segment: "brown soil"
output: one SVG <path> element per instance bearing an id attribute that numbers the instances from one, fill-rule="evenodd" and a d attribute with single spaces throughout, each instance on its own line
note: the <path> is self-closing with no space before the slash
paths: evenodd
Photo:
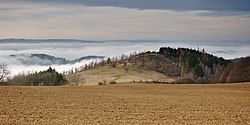
<path id="1" fill-rule="evenodd" d="M 122 84 L 99 86 L 91 86 L 75 87 L 71 86 L 55 87 L 0 87 L 0 124 L 19 124 L 17 125 L 26 124 L 59 124 L 71 124 L 75 125 L 80 124 L 150 124 L 220 124 L 240 124 L 245 125 L 250 124 L 250 83 L 242 83 L 238 84 L 225 84 L 203 85 L 169 85 L 147 84 Z"/>

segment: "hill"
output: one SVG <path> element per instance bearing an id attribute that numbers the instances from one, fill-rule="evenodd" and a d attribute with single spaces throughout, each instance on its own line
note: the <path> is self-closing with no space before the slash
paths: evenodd
<path id="1" fill-rule="evenodd" d="M 82 83 L 95 84 L 103 82 L 104 83 L 108 83 L 112 81 L 119 82 L 128 82 L 139 81 L 146 82 L 173 83 L 173 81 L 177 81 L 174 83 L 213 83 L 218 77 L 218 73 L 222 67 L 227 67 L 232 61 L 217 57 L 207 53 L 204 50 L 200 51 L 184 48 L 177 48 L 163 47 L 159 49 L 159 52 L 147 52 L 136 54 L 132 54 L 128 56 L 124 55 L 118 58 L 118 57 L 109 58 L 98 63 L 94 62 L 90 64 L 80 68 L 79 72 L 75 74 L 71 74 L 65 77 L 72 82 L 72 78 L 76 75 L 82 78 L 78 82 Z"/>
<path id="2" fill-rule="evenodd" d="M 246 58 L 235 59 L 232 63 L 226 66 L 226 68 L 221 67 L 219 72 L 215 75 L 217 75 L 217 79 L 215 79 L 215 82 L 225 83 L 240 82 L 245 82 L 250 81 L 250 57 L 246 57 Z"/>

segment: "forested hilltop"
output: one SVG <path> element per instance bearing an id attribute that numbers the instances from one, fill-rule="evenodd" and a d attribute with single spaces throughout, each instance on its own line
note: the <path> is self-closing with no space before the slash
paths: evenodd
<path id="1" fill-rule="evenodd" d="M 217 83 L 240 82 L 245 82 L 250 81 L 249 65 L 250 63 L 249 57 L 245 58 L 231 60 L 227 60 L 221 57 L 218 57 L 208 53 L 204 50 L 197 50 L 186 48 L 177 48 L 163 47 L 157 52 L 146 51 L 141 53 L 135 53 L 128 55 L 123 55 L 119 57 L 108 58 L 98 63 L 92 63 L 81 68 L 78 72 L 82 72 L 90 70 L 99 69 L 105 67 L 105 71 L 97 77 L 99 77 L 108 74 L 112 73 L 111 68 L 115 68 L 117 69 L 122 67 L 129 75 L 129 71 L 134 71 L 134 69 L 140 69 L 144 70 L 157 72 L 169 77 L 172 79 L 175 79 L 175 82 L 164 82 L 170 80 L 155 79 L 148 81 L 144 81 L 140 79 L 134 79 L 133 81 L 149 82 L 158 83 L 201 83 L 199 84 L 207 83 Z M 109 81 L 119 80 L 119 78 L 116 78 L 117 74 L 112 76 Z M 138 74 L 145 73 L 140 71 Z M 122 81 L 125 82 L 133 82 L 131 81 Z M 131 79 L 127 77 L 123 79 Z M 88 72 L 83 75 L 88 75 Z M 86 76 L 85 79 L 89 79 Z"/>
<path id="2" fill-rule="evenodd" d="M 202 50 L 195 50 L 187 48 L 178 48 L 162 47 L 156 52 L 147 51 L 139 53 L 135 53 L 128 55 L 122 55 L 118 57 L 107 58 L 98 63 L 90 63 L 90 64 L 75 70 L 77 75 L 82 77 L 78 81 L 84 83 L 88 83 L 88 81 L 94 81 L 98 82 L 106 81 L 107 83 L 115 81 L 122 82 L 132 82 L 163 83 L 195 83 L 202 84 L 217 83 L 240 82 L 245 82 L 250 81 L 250 72 L 250 62 L 249 57 L 231 60 L 227 60 L 221 57 L 217 57 Z M 69 79 L 75 76 L 72 69 L 70 76 L 69 74 Z M 161 75 L 155 75 L 154 71 L 166 76 L 164 79 Z M 146 73 L 152 72 L 150 73 L 157 77 L 151 78 L 152 75 Z M 143 77 L 137 74 L 144 74 Z M 94 79 L 93 77 L 98 77 L 98 79 Z M 125 73 L 121 73 L 124 69 Z M 140 69 L 137 71 L 134 69 Z M 131 74 L 133 71 L 133 75 Z"/>
<path id="3" fill-rule="evenodd" d="M 243 58 L 231 60 L 227 60 L 221 57 L 218 57 L 208 53 L 204 50 L 197 50 L 186 48 L 177 48 L 163 47 L 157 52 L 146 51 L 139 53 L 135 53 L 128 55 L 122 55 L 119 57 L 108 58 L 98 63 L 94 62 L 79 68 L 74 71 L 76 72 L 71 71 L 71 73 L 68 78 L 74 78 L 74 73 L 82 77 L 78 79 L 79 83 L 83 82 L 82 83 L 90 81 L 103 82 L 101 81 L 112 82 L 135 82 L 160 83 L 196 83 L 201 84 L 218 83 L 241 82 L 245 82 L 250 81 L 250 57 Z M 166 76 L 164 79 L 161 75 L 153 75 L 157 77 L 151 78 L 152 75 L 145 73 L 149 71 L 152 74 L 156 74 L 153 72 L 157 72 Z M 88 77 L 98 77 L 98 79 L 91 79 Z M 143 77 L 137 74 L 144 74 Z M 124 69 L 125 73 L 121 73 Z"/>
<path id="4" fill-rule="evenodd" d="M 191 78 L 195 79 L 199 84 L 199 82 L 206 83 L 217 82 L 218 77 L 220 77 L 221 71 L 223 71 L 229 63 L 232 63 L 232 61 L 223 59 L 224 58 L 214 56 L 211 54 L 206 53 L 204 49 L 201 51 L 191 49 L 183 48 L 176 48 L 178 49 L 167 47 L 161 47 L 158 53 L 165 56 L 167 58 L 172 60 L 176 62 L 178 62 L 180 70 L 180 76 L 183 77 Z"/>

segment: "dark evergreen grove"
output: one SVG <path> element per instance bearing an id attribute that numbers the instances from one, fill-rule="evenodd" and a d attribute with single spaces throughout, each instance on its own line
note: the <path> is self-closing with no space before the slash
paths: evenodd
<path id="1" fill-rule="evenodd" d="M 38 72 L 37 74 L 37 72 L 30 74 L 27 75 L 23 74 L 15 76 L 11 79 L 9 81 L 9 85 L 13 85 L 28 86 L 58 86 L 63 85 L 68 82 L 64 79 L 64 78 L 62 74 L 58 73 L 56 70 L 49 67 L 49 69 L 44 71 Z"/>

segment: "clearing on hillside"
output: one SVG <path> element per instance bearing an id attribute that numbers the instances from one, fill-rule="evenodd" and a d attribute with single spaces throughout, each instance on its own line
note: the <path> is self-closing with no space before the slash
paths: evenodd
<path id="1" fill-rule="evenodd" d="M 71 86 L 53 87 L 22 87 L 18 86 L 14 87 L 8 86 L 0 86 L 0 124 L 6 125 L 11 124 L 36 124 L 53 125 L 72 124 L 76 125 L 81 124 L 101 124 L 105 125 L 110 124 L 191 124 L 238 124 L 245 125 L 250 124 L 250 83 L 240 83 L 238 84 L 205 84 L 207 85 L 187 84 L 168 84 L 164 85 L 156 84 L 121 84 L 101 86 L 91 86 L 75 87 Z"/>

